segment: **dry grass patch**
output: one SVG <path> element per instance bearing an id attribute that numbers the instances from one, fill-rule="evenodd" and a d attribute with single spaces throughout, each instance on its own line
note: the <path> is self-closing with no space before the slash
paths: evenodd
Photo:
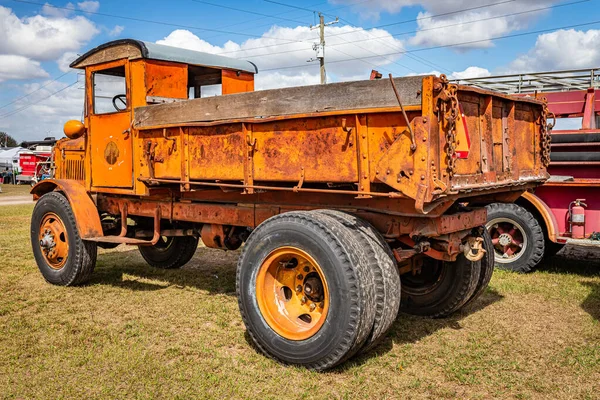
<path id="1" fill-rule="evenodd" d="M 65 288 L 47 285 L 38 272 L 31 253 L 28 234 L 31 205 L 0 208 L 0 398 L 189 398 L 193 397 L 260 398 L 344 398 L 597 398 L 600 390 L 600 268 L 599 262 L 556 258 L 545 264 L 539 272 L 526 275 L 496 272 L 489 289 L 477 303 L 450 319 L 429 320 L 401 314 L 385 342 L 372 352 L 327 373 L 318 374 L 298 368 L 282 366 L 258 354 L 250 345 L 238 312 L 235 291 L 235 269 L 238 253 L 200 248 L 192 262 L 181 270 L 167 271 L 148 268 L 135 249 L 119 248 L 113 251 L 102 251 L 91 283 L 83 287 Z"/>

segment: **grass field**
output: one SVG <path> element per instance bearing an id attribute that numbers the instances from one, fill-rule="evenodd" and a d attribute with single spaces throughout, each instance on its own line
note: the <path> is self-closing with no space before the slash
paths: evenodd
<path id="1" fill-rule="evenodd" d="M 600 398 L 600 262 L 557 258 L 550 260 L 536 273 L 524 275 L 496 271 L 488 291 L 476 304 L 449 319 L 429 320 L 401 314 L 385 342 L 374 351 L 325 374 L 277 364 L 259 354 L 250 346 L 238 312 L 235 294 L 235 269 L 238 253 L 201 248 L 190 264 L 178 271 L 159 271 L 146 266 L 135 248 L 101 252 L 92 282 L 84 287 L 66 288 L 47 285 L 37 270 L 30 249 L 28 230 L 32 205 L 0 207 L 0 398 L 229 398 L 504 398 L 533 399 Z"/>
<path id="2" fill-rule="evenodd" d="M 2 195 L 1 193 L 0 196 L 7 195 L 5 196 L 27 195 L 29 195 L 31 189 L 31 185 L 24 185 L 0 184 L 0 187 L 2 191 Z"/>

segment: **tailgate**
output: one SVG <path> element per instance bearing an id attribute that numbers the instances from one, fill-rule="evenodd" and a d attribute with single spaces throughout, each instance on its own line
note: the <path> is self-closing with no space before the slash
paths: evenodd
<path id="1" fill-rule="evenodd" d="M 440 134 L 444 136 L 445 145 L 442 156 L 445 160 L 450 192 L 465 192 L 511 186 L 518 187 L 528 183 L 542 181 L 547 178 L 546 168 L 548 164 L 550 139 L 547 127 L 547 109 L 544 102 L 530 98 L 518 98 L 465 86 L 447 85 L 447 90 L 454 90 L 456 100 L 452 99 L 443 102 L 441 108 L 445 113 Z M 457 117 L 452 121 L 453 112 Z"/>

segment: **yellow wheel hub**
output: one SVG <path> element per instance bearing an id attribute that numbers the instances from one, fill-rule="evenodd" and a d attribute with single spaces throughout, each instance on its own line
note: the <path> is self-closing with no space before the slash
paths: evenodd
<path id="1" fill-rule="evenodd" d="M 322 270 L 316 261 L 303 250 L 293 247 L 282 247 L 271 252 L 266 258 L 260 267 L 256 282 L 256 292 L 259 308 L 268 325 L 281 336 L 290 340 L 305 340 L 316 334 L 325 322 L 329 306 L 329 294 L 326 280 Z"/>
<path id="2" fill-rule="evenodd" d="M 50 267 L 58 270 L 64 267 L 68 257 L 69 246 L 67 232 L 62 220 L 55 213 L 47 213 L 41 221 L 39 233 L 39 242 L 42 252 L 42 254 Z"/>

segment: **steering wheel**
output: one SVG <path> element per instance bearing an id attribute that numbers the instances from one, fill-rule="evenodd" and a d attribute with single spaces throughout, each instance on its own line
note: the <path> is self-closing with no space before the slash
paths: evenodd
<path id="1" fill-rule="evenodd" d="M 121 94 L 114 96 L 112 99 L 112 103 L 114 107 L 117 111 L 123 111 L 127 109 L 127 103 L 126 94 Z"/>

